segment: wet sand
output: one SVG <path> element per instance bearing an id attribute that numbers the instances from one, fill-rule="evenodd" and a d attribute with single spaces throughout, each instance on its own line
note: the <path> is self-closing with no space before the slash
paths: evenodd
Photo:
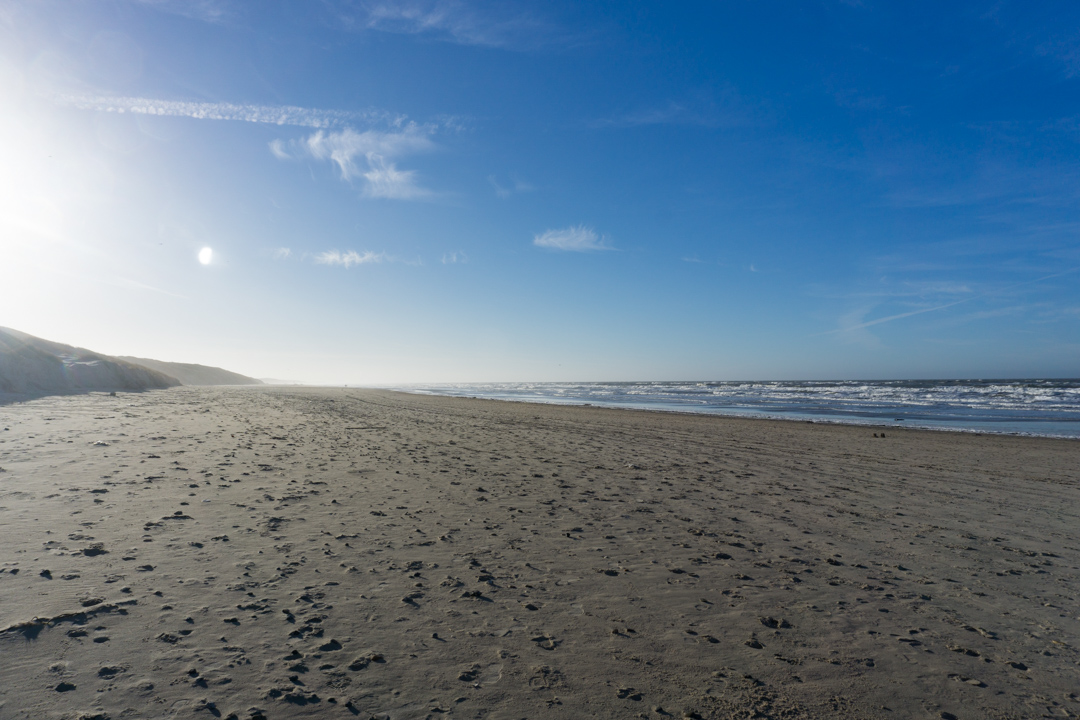
<path id="1" fill-rule="evenodd" d="M 417 396 L 372 390 L 271 388 L 178 388 L 147 393 L 46 398 L 0 408 L 0 718 L 581 718 L 1023 718 L 1080 716 L 1080 520 L 1080 441 L 975 435 L 853 427 Z"/>

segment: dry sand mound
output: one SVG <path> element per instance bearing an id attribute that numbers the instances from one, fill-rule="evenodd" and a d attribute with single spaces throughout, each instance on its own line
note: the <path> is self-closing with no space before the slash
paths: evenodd
<path id="1" fill-rule="evenodd" d="M 237 385 L 262 385 L 263 381 L 220 368 L 196 364 L 168 362 L 150 359 L 125 356 L 119 356 L 120 360 L 149 368 L 178 379 L 183 385 L 198 386 Z"/>
<path id="2" fill-rule="evenodd" d="M 25 395 L 60 394 L 96 390 L 119 391 L 135 391 L 173 387 L 181 383 L 175 378 L 155 370 L 83 349 L 41 339 L 7 328 L 0 328 L 0 394 Z"/>

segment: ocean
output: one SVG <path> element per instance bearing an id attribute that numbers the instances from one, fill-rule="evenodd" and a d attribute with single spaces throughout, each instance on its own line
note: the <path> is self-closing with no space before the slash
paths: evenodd
<path id="1" fill-rule="evenodd" d="M 995 433 L 1080 438 L 1080 380 L 1004 380 L 977 380 L 741 382 L 731 381 L 667 382 L 497 383 L 414 385 L 393 388 L 407 392 L 545 403 L 587 405 L 772 418 L 878 426 L 915 427 L 981 433 Z"/>

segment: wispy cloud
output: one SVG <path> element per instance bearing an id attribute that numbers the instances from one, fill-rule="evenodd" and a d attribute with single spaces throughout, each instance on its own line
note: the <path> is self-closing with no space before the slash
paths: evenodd
<path id="1" fill-rule="evenodd" d="M 958 319 L 958 322 L 966 322 L 998 318 L 1012 316 L 1020 316 L 1035 311 L 1039 311 L 1048 307 L 1048 303 L 1032 303 L 1030 304 L 1014 305 L 990 310 L 978 311 L 970 313 Z"/>
<path id="2" fill-rule="evenodd" d="M 111 284 L 120 287 L 141 291 L 147 291 L 161 294 L 175 298 L 187 300 L 187 296 L 179 294 L 143 283 L 132 279 L 118 276 L 113 276 L 112 281 L 105 281 L 105 284 Z"/>
<path id="3" fill-rule="evenodd" d="M 351 179 L 360 174 L 369 174 L 357 165 L 357 158 L 363 158 L 370 166 L 373 161 L 431 149 L 433 144 L 429 136 L 431 129 L 410 124 L 404 130 L 397 132 L 382 132 L 373 130 L 358 132 L 351 129 L 328 133 L 320 131 L 313 134 L 303 141 L 302 145 L 312 157 L 331 161 L 338 166 L 343 179 Z"/>
<path id="4" fill-rule="evenodd" d="M 818 335 L 826 335 L 856 331 L 906 318 L 943 310 L 977 300 L 1009 292 L 1020 288 L 1037 284 L 1047 280 L 1071 274 L 1080 271 L 1080 267 L 1075 267 L 1067 270 L 1043 276 L 1038 278 L 975 294 L 956 300 L 891 315 L 866 321 L 855 320 L 859 316 L 853 315 L 847 316 L 841 327 Z"/>
<path id="5" fill-rule="evenodd" d="M 581 30 L 569 31 L 537 10 L 543 4 L 535 4 L 528 12 L 518 3 L 492 2 L 488 0 L 323 0 L 312 4 L 324 11 L 346 30 L 379 32 L 423 36 L 442 41 L 467 45 L 516 50 L 529 50 L 549 45 L 582 42 Z M 167 13 L 215 24 L 251 19 L 252 8 L 236 0 L 127 0 L 133 3 Z"/>
<path id="6" fill-rule="evenodd" d="M 332 250 L 321 253 L 315 257 L 315 262 L 318 264 L 342 266 L 347 269 L 355 265 L 371 264 L 384 262 L 390 258 L 384 253 L 376 253 L 371 251 L 367 251 L 360 253 L 353 251 L 341 252 L 336 250 Z"/>
<path id="7" fill-rule="evenodd" d="M 464 252 L 458 251 L 452 251 L 454 252 L 444 253 L 441 260 L 442 264 L 464 264 L 468 262 L 468 257 Z"/>
<path id="8" fill-rule="evenodd" d="M 215 23 L 220 22 L 230 15 L 231 11 L 222 0 L 133 0 L 138 4 L 150 7 L 160 11 L 206 22 Z"/>
<path id="9" fill-rule="evenodd" d="M 431 196 L 433 192 L 420 186 L 415 171 L 398 169 L 392 158 L 429 150 L 435 147 L 430 137 L 434 127 L 408 123 L 398 130 L 392 131 L 370 130 L 359 132 L 349 128 L 339 131 L 326 132 L 321 130 L 300 141 L 285 142 L 277 140 L 270 143 L 270 151 L 279 159 L 296 159 L 304 157 L 331 162 L 338 167 L 342 179 L 347 181 L 362 179 L 365 195 L 376 198 L 415 199 Z"/>
<path id="10" fill-rule="evenodd" d="M 478 7 L 478 3 L 459 0 L 361 0 L 342 4 L 337 14 L 345 26 L 354 29 L 427 36 L 441 40 L 460 44 L 515 49 L 531 48 L 556 39 L 560 34 L 552 25 L 509 4 L 494 4 Z"/>
<path id="11" fill-rule="evenodd" d="M 287 259 L 291 256 L 292 252 L 290 248 L 284 247 L 280 247 L 282 248 L 277 248 L 271 251 L 271 256 L 275 259 L 282 260 Z"/>
<path id="12" fill-rule="evenodd" d="M 1037 55 L 1054 58 L 1060 63 L 1066 77 L 1070 79 L 1080 76 L 1080 37 L 1067 31 L 1048 39 L 1038 45 L 1035 49 Z"/>
<path id="13" fill-rule="evenodd" d="M 553 229 L 534 236 L 533 244 L 540 247 L 564 251 L 575 251 L 579 252 L 612 249 L 606 242 L 606 238 L 599 236 L 592 228 L 582 225 L 558 229 Z"/>
<path id="14" fill-rule="evenodd" d="M 154 98 L 83 95 L 56 95 L 53 100 L 59 104 L 79 109 L 121 114 L 125 113 L 218 120 L 224 120 L 326 129 L 351 125 L 383 123 L 393 126 L 406 123 L 404 116 L 373 110 L 358 112 L 306 108 L 294 106 L 267 106 L 263 105 L 166 100 Z"/>
<path id="15" fill-rule="evenodd" d="M 900 319 L 916 316 L 926 313 L 938 311 L 969 302 L 975 299 L 975 297 L 970 297 L 943 304 L 892 315 L 868 321 L 855 323 L 850 325 L 820 334 L 833 334 L 854 331 L 894 321 Z"/>
<path id="16" fill-rule="evenodd" d="M 414 199 L 432 196 L 431 191 L 420 186 L 415 171 L 398 169 L 394 159 L 401 156 L 434 149 L 431 137 L 437 127 L 432 124 L 420 125 L 402 116 L 375 110 L 359 112 L 305 108 L 294 106 L 272 106 L 166 100 L 153 98 L 80 95 L 58 95 L 53 98 L 59 104 L 85 110 L 121 114 L 125 113 L 258 123 L 315 128 L 316 132 L 302 140 L 285 141 L 277 138 L 269 143 L 270 152 L 281 161 L 303 157 L 329 161 L 337 165 L 343 180 L 362 179 L 365 195 L 378 198 Z M 355 130 L 352 125 L 380 126 L 386 129 Z"/>
<path id="17" fill-rule="evenodd" d="M 365 194 L 371 197 L 395 199 L 412 199 L 430 196 L 430 191 L 417 185 L 415 171 L 408 171 L 398 170 L 394 164 L 379 156 L 368 155 L 367 159 L 370 167 L 363 175 L 367 183 Z"/>
<path id="18" fill-rule="evenodd" d="M 694 111 L 681 104 L 673 102 L 664 107 L 644 108 L 593 121 L 592 125 L 596 127 L 634 127 L 656 125 L 689 125 L 712 126 L 717 123 L 717 118 Z"/>
<path id="19" fill-rule="evenodd" d="M 503 200 L 514 194 L 530 192 L 536 189 L 532 185 L 515 177 L 511 177 L 508 181 L 504 183 L 495 175 L 489 175 L 488 180 L 495 192 L 496 196 Z"/>
<path id="20" fill-rule="evenodd" d="M 702 90 L 697 95 L 680 101 L 670 100 L 665 104 L 617 112 L 591 122 L 592 127 L 603 128 L 609 127 L 622 128 L 662 125 L 693 126 L 729 129 L 760 124 L 768 121 L 768 113 L 759 104 L 747 101 L 734 86 L 725 85 L 720 87 Z"/>
<path id="21" fill-rule="evenodd" d="M 268 145 L 271 152 L 278 160 L 289 160 L 294 159 L 293 156 L 288 153 L 285 148 L 285 141 L 280 139 L 276 139 L 271 141 Z"/>
<path id="22" fill-rule="evenodd" d="M 899 299 L 922 298 L 935 295 L 940 296 L 952 296 L 969 294 L 975 291 L 966 283 L 947 281 L 906 281 L 896 285 L 890 284 L 885 287 L 857 292 L 846 292 L 830 295 L 834 297 L 864 299 L 890 300 Z M 914 266 L 913 271 L 937 271 L 937 267 L 925 268 Z"/>

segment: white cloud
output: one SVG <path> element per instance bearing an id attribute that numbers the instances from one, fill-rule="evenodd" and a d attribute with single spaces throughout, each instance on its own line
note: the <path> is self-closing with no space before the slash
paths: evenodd
<path id="1" fill-rule="evenodd" d="M 364 183 L 364 194 L 370 197 L 397 199 L 415 199 L 430 196 L 432 192 L 419 185 L 415 171 L 398 169 L 392 158 L 403 155 L 430 150 L 435 146 L 430 137 L 433 127 L 408 123 L 402 130 L 390 131 L 369 130 L 358 132 L 350 128 L 332 132 L 318 131 L 304 140 L 286 144 L 278 140 L 269 143 L 271 152 L 280 159 L 291 159 L 305 156 L 331 162 L 337 166 L 342 179 L 347 181 L 362 178 Z"/>
<path id="2" fill-rule="evenodd" d="M 315 257 L 315 262 L 319 264 L 332 265 L 338 265 L 348 268 L 354 265 L 359 265 L 375 263 L 380 263 L 388 259 L 385 253 L 376 253 L 369 250 L 359 254 L 355 251 L 340 252 L 336 250 L 321 253 Z"/>
<path id="3" fill-rule="evenodd" d="M 503 199 L 508 197 L 513 193 L 510 189 L 500 184 L 496 177 L 493 175 L 489 175 L 488 180 L 494 189 L 496 196 Z"/>
<path id="4" fill-rule="evenodd" d="M 122 114 L 127 113 L 200 119 L 225 120 L 317 128 L 316 132 L 301 141 L 272 140 L 268 145 L 270 151 L 279 161 L 306 157 L 329 161 L 337 165 L 343 180 L 363 178 L 365 196 L 398 199 L 416 199 L 432 195 L 431 191 L 420 186 L 415 171 L 398 169 L 393 159 L 404 155 L 426 151 L 435 147 L 430 137 L 436 128 L 435 124 L 420 125 L 401 116 L 379 111 L 352 112 L 305 108 L 294 106 L 270 106 L 177 101 L 132 97 L 58 95 L 53 98 L 59 104 L 79 109 Z M 372 125 L 376 123 L 388 129 L 356 131 L 350 124 Z M 444 126 L 455 122 L 454 118 L 447 118 Z"/>
<path id="5" fill-rule="evenodd" d="M 271 254 L 276 259 L 281 260 L 289 258 L 291 256 L 292 252 L 290 248 L 282 247 L 273 250 Z"/>
<path id="6" fill-rule="evenodd" d="M 723 86 L 713 91 L 686 98 L 683 102 L 670 101 L 665 105 L 657 105 L 629 110 L 593 120 L 590 125 L 599 128 L 630 128 L 667 125 L 712 128 L 736 128 L 758 125 L 767 118 L 764 109 L 742 98 L 733 86 Z"/>
<path id="7" fill-rule="evenodd" d="M 269 143 L 269 147 L 273 155 L 280 160 L 285 160 L 292 159 L 292 157 L 285 149 L 283 141 L 279 139 L 275 139 Z"/>
<path id="8" fill-rule="evenodd" d="M 645 108 L 615 116 L 594 121 L 592 124 L 597 127 L 631 127 L 655 125 L 712 125 L 711 119 L 693 111 L 682 105 L 672 102 L 665 107 Z"/>
<path id="9" fill-rule="evenodd" d="M 1080 272 L 1080 267 L 1074 267 L 1065 270 L 1040 277 L 1035 279 L 1012 284 L 1004 287 L 989 290 L 948 302 L 928 306 L 867 321 L 860 320 L 868 312 L 864 310 L 861 315 L 853 313 L 842 319 L 840 328 L 818 334 L 825 335 L 850 332 L 898 320 L 946 309 L 974 301 L 1008 293 L 1020 288 L 1033 286 L 1048 280 Z M 966 286 L 960 285 L 960 292 L 971 292 Z"/>
<path id="10" fill-rule="evenodd" d="M 503 199 L 507 198 L 516 193 L 522 193 L 534 191 L 534 187 L 530 184 L 515 177 L 511 177 L 508 183 L 502 183 L 496 175 L 491 175 L 487 177 L 494 190 L 497 197 Z"/>
<path id="11" fill-rule="evenodd" d="M 308 137 L 303 143 L 304 147 L 313 158 L 330 160 L 339 166 L 343 179 L 350 179 L 358 174 L 355 161 L 359 155 L 368 160 L 385 158 L 429 149 L 434 146 L 429 137 L 430 128 L 424 128 L 410 123 L 404 130 L 397 132 L 382 132 L 373 130 L 357 132 L 349 128 L 336 132 L 327 133 L 320 131 Z"/>
<path id="12" fill-rule="evenodd" d="M 553 28 L 534 17 L 521 14 L 513 5 L 496 3 L 478 9 L 477 4 L 459 0 L 361 0 L 354 5 L 355 11 L 338 15 L 346 25 L 362 29 L 402 34 L 427 35 L 459 44 L 506 48 L 532 47 L 551 39 L 559 33 Z"/>
<path id="13" fill-rule="evenodd" d="M 533 242 L 536 246 L 565 251 L 577 251 L 608 250 L 612 248 L 605 243 L 606 238 L 599 237 L 593 229 L 583 225 L 579 225 L 560 229 L 548 230 L 542 234 L 535 235 Z"/>
<path id="14" fill-rule="evenodd" d="M 468 257 L 464 252 L 458 251 L 452 251 L 454 252 L 444 253 L 441 260 L 442 264 L 464 264 L 468 262 Z"/>
<path id="15" fill-rule="evenodd" d="M 266 106 L 262 105 L 165 100 L 153 98 L 80 95 L 57 95 L 52 99 L 59 104 L 79 109 L 122 114 L 126 113 L 219 120 L 225 120 L 327 129 L 351 124 L 380 122 L 398 126 L 406 121 L 403 117 L 376 110 L 359 112 L 316 109 L 293 106 Z M 284 148 L 279 145 L 278 150 L 283 152 Z"/>
<path id="16" fill-rule="evenodd" d="M 223 21 L 231 13 L 221 0 L 135 0 L 140 4 L 151 7 L 160 11 L 206 22 L 215 23 Z"/>
<path id="17" fill-rule="evenodd" d="M 370 197 L 374 197 L 394 199 L 414 199 L 430 195 L 430 191 L 418 186 L 415 180 L 415 171 L 402 171 L 397 169 L 395 165 L 377 156 L 368 156 L 368 162 L 372 165 L 371 169 L 363 174 L 367 182 L 365 194 Z"/>

